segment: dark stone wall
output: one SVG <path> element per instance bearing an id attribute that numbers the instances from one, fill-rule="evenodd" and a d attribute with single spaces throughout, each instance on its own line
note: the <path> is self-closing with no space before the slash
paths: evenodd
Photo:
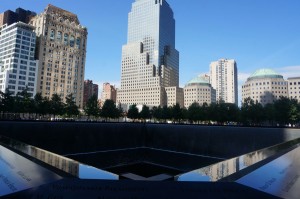
<path id="1" fill-rule="evenodd" d="M 144 144 L 144 140 L 142 134 L 143 125 L 132 125 L 128 123 L 112 124 L 114 123 L 86 123 L 64 122 L 0 122 L 0 136 L 1 134 L 37 147 L 56 153 L 63 155 L 67 154 L 88 152 L 106 150 L 130 148 L 139 147 Z"/>
<path id="2" fill-rule="evenodd" d="M 267 128 L 230 127 L 218 126 L 179 125 L 159 124 L 121 123 L 87 123 L 65 122 L 14 122 L 0 121 L 0 134 L 10 137 L 35 146 L 63 155 L 67 154 L 130 148 L 145 147 L 209 156 L 224 158 L 234 157 L 245 153 L 277 144 L 285 141 L 300 137 L 300 129 Z"/>
<path id="3" fill-rule="evenodd" d="M 300 129 L 268 128 L 241 127 L 219 126 L 207 126 L 185 125 L 155 125 L 147 124 L 146 141 L 146 145 L 150 147 L 195 154 L 200 154 L 206 156 L 210 156 L 224 158 L 234 157 L 240 155 L 277 144 L 300 137 Z"/>

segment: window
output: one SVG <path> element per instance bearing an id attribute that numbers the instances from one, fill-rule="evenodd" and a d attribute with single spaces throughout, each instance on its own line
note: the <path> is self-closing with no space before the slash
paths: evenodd
<path id="1" fill-rule="evenodd" d="M 66 32 L 64 35 L 64 44 L 67 45 L 68 45 L 68 34 Z"/>
<path id="2" fill-rule="evenodd" d="M 19 76 L 19 79 L 22 80 L 26 80 L 26 77 L 24 76 Z"/>
<path id="3" fill-rule="evenodd" d="M 15 84 L 16 82 L 16 80 L 9 80 L 10 85 L 11 84 Z"/>
<path id="4" fill-rule="evenodd" d="M 80 49 L 80 43 L 81 41 L 79 37 L 76 39 L 76 48 Z"/>
<path id="5" fill-rule="evenodd" d="M 17 82 L 20 84 L 18 85 L 25 85 L 25 83 L 26 82 L 22 81 Z"/>
<path id="6" fill-rule="evenodd" d="M 57 36 L 57 41 L 61 41 L 62 37 L 62 32 L 60 31 L 58 31 Z"/>
<path id="7" fill-rule="evenodd" d="M 70 47 L 74 47 L 74 45 L 75 39 L 73 35 L 70 37 Z"/>
<path id="8" fill-rule="evenodd" d="M 9 78 L 16 79 L 16 75 L 9 74 Z"/>

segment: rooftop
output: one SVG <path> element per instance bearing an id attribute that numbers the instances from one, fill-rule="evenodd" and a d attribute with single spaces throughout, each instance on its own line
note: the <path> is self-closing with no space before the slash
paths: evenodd
<path id="1" fill-rule="evenodd" d="M 283 76 L 277 73 L 273 70 L 272 69 L 262 68 L 264 69 L 260 69 L 254 72 L 247 80 L 248 81 L 254 79 L 269 78 L 283 78 Z"/>
<path id="2" fill-rule="evenodd" d="M 194 78 L 189 81 L 186 85 L 186 86 L 197 85 L 210 85 L 209 81 L 209 77 L 207 76 L 198 76 Z"/>

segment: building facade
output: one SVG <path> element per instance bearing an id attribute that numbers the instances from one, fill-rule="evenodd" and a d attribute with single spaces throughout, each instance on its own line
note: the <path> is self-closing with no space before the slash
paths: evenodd
<path id="1" fill-rule="evenodd" d="M 34 26 L 38 38 L 37 45 L 38 51 L 37 56 L 39 60 L 39 69 L 37 85 L 37 92 L 41 92 L 43 96 L 50 98 L 53 94 L 59 94 L 65 102 L 65 97 L 72 94 L 73 99 L 80 108 L 82 108 L 83 102 L 83 92 L 86 55 L 87 33 L 87 29 L 81 25 L 76 15 L 52 5 L 48 5 L 45 9 L 43 13 L 37 15 L 30 20 L 30 24 Z"/>
<path id="2" fill-rule="evenodd" d="M 176 87 L 167 87 L 165 88 L 166 94 L 166 98 L 167 106 L 170 107 L 175 105 L 178 104 L 181 106 L 179 107 L 184 107 L 184 92 L 183 88 L 181 88 L 174 86 Z"/>
<path id="3" fill-rule="evenodd" d="M 103 86 L 101 100 L 103 103 L 107 100 L 113 100 L 116 104 L 116 100 L 117 92 L 115 86 L 114 86 L 109 83 L 104 83 Z"/>
<path id="4" fill-rule="evenodd" d="M 36 13 L 31 11 L 22 9 L 23 8 L 17 8 L 15 12 L 8 10 L 0 14 L 0 27 L 5 24 L 10 25 L 14 23 L 19 22 L 29 23 L 30 19 L 34 16 L 36 15 Z"/>
<path id="5" fill-rule="evenodd" d="M 216 89 L 216 93 L 217 101 L 222 100 L 226 102 L 227 103 L 233 103 L 237 105 L 238 103 L 238 88 L 237 73 L 238 75 L 237 69 L 237 65 L 235 61 L 236 60 L 230 59 L 232 60 L 226 59 L 221 59 L 217 61 L 211 62 L 210 67 L 210 82 L 213 88 Z"/>
<path id="6" fill-rule="evenodd" d="M 290 98 L 293 99 L 297 99 L 299 103 L 300 101 L 300 77 L 291 77 L 287 79 L 288 83 L 288 93 Z"/>
<path id="7" fill-rule="evenodd" d="M 168 87 L 179 87 L 179 53 L 175 48 L 175 21 L 173 16 L 173 12 L 168 3 L 164 0 L 137 0 L 132 4 L 132 8 L 128 18 L 128 35 L 127 44 L 123 46 L 122 51 L 121 82 L 121 87 L 118 91 L 117 96 L 117 102 L 122 104 L 133 105 L 131 104 L 154 106 L 161 106 L 169 104 L 166 89 Z M 180 93 L 180 89 L 177 89 Z"/>
<path id="8" fill-rule="evenodd" d="M 84 93 L 83 102 L 83 106 L 84 108 L 86 104 L 91 97 L 95 95 L 98 100 L 98 90 L 99 88 L 97 84 L 93 84 L 93 81 L 91 80 L 85 80 L 84 83 Z"/>
<path id="9" fill-rule="evenodd" d="M 9 25 L 5 24 L 0 29 L 0 62 L 3 64 L 0 64 L 0 89 L 3 93 L 8 88 L 10 92 L 14 95 L 23 91 L 26 87 L 29 94 L 32 98 L 36 93 L 36 85 L 38 69 L 37 66 L 37 61 L 34 56 L 36 43 L 36 35 L 33 31 L 34 27 L 30 25 L 20 22 Z"/>
<path id="10" fill-rule="evenodd" d="M 263 106 L 269 103 L 272 103 L 281 96 L 286 97 L 288 97 L 288 82 L 284 80 L 283 76 L 270 69 L 259 69 L 252 74 L 242 86 L 242 103 L 243 103 L 245 99 L 249 98 L 253 100 L 256 102 L 261 103 Z"/>
<path id="11" fill-rule="evenodd" d="M 184 88 L 184 106 L 187 108 L 195 102 L 202 106 L 205 103 L 209 104 L 217 102 L 216 101 L 216 91 L 211 85 L 209 82 L 209 78 L 206 76 L 199 76 L 195 78 L 194 78 L 188 82 Z"/>

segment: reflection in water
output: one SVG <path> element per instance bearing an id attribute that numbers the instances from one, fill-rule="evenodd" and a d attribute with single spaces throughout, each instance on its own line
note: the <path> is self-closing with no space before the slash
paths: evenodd
<path id="1" fill-rule="evenodd" d="M 51 152 L 44 150 L 34 146 L 28 145 L 24 143 L 8 138 L 9 137 L 0 136 L 0 142 L 16 150 L 24 153 L 45 163 L 74 176 L 83 179 L 104 179 L 117 180 L 119 179 L 118 175 L 98 169 L 97 168 L 88 166 L 71 159 L 67 158 Z"/>
<path id="2" fill-rule="evenodd" d="M 294 149 L 295 147 L 299 146 L 300 138 L 294 140 L 283 143 L 270 147 L 260 150 L 253 152 L 237 157 L 217 163 L 209 166 L 179 175 L 175 177 L 175 180 L 180 181 L 212 181 L 210 182 L 218 181 L 224 178 L 236 173 L 257 163 L 261 161 L 271 157 L 279 153 L 285 152 L 285 151 Z"/>
<path id="3" fill-rule="evenodd" d="M 297 149 L 292 150 L 287 153 L 255 170 L 239 179 L 236 182 L 253 188 L 273 195 L 278 196 L 281 198 L 290 199 L 300 199 L 299 195 L 300 179 L 299 180 L 300 172 L 299 170 L 300 166 L 300 147 L 295 148 Z"/>
<path id="4" fill-rule="evenodd" d="M 50 183 L 61 180 L 62 177 L 29 160 L 14 152 L 0 145 L 0 197 L 5 195 L 35 187 Z"/>

